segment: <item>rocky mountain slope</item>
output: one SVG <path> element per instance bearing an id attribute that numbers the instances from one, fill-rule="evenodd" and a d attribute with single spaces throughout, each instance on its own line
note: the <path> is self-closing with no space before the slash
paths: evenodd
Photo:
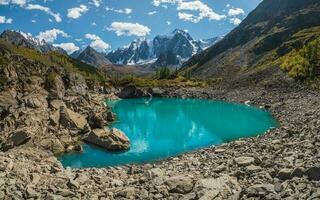
<path id="1" fill-rule="evenodd" d="M 306 43 L 320 36 L 320 17 L 320 2 L 317 0 L 264 0 L 255 10 L 251 12 L 245 20 L 236 28 L 221 40 L 214 45 L 203 52 L 194 56 L 182 66 L 182 71 L 191 71 L 193 76 L 201 78 L 221 78 L 237 84 L 242 83 L 248 84 L 248 80 L 252 83 L 267 81 L 271 77 L 280 75 L 279 64 L 279 58 L 294 49 L 300 48 Z"/>
<path id="2" fill-rule="evenodd" d="M 0 38 L 13 44 L 28 48 L 34 49 L 38 51 L 43 53 L 47 53 L 51 51 L 54 51 L 67 55 L 67 52 L 61 48 L 59 47 L 54 47 L 53 45 L 49 44 L 43 40 L 42 41 L 27 34 L 20 32 L 9 30 L 5 30 L 2 34 L 1 32 Z"/>
<path id="3" fill-rule="evenodd" d="M 89 46 L 87 48 L 80 52 L 74 52 L 74 54 L 72 56 L 79 60 L 83 62 L 99 68 L 100 67 L 113 64 L 105 57 L 106 56 L 102 53 L 97 52 L 95 49 Z M 77 55 L 78 54 L 80 55 Z"/>
<path id="4" fill-rule="evenodd" d="M 190 34 L 183 30 L 175 29 L 171 34 L 165 35 L 160 35 L 155 37 L 152 41 L 145 39 L 138 39 L 134 41 L 130 44 L 125 47 L 120 48 L 115 51 L 110 52 L 107 57 L 112 63 L 119 64 L 139 65 L 144 64 L 152 64 L 154 63 L 164 65 L 178 65 L 189 58 L 193 55 L 202 51 L 219 40 L 221 38 L 217 37 L 206 40 L 194 40 L 190 35 Z M 177 57 L 173 63 L 171 58 L 171 60 L 164 60 L 164 58 L 167 58 L 169 54 Z"/>
<path id="5" fill-rule="evenodd" d="M 0 151 L 7 151 L 13 148 L 23 145 L 23 147 L 39 148 L 46 152 L 58 154 L 70 151 L 81 151 L 81 140 L 95 144 L 110 150 L 128 149 L 130 144 L 128 139 L 121 131 L 114 129 L 104 129 L 108 122 L 116 120 L 112 112 L 108 112 L 108 108 L 104 105 L 102 96 L 98 95 L 95 91 L 106 83 L 105 77 L 94 67 L 78 61 L 57 52 L 41 53 L 37 51 L 12 44 L 0 39 Z"/>

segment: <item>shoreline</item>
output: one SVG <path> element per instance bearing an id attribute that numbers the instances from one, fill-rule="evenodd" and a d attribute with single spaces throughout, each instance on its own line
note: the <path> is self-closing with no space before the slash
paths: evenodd
<path id="1" fill-rule="evenodd" d="M 319 186 L 320 156 L 316 146 L 320 146 L 320 138 L 316 134 L 320 124 L 319 117 L 320 106 L 318 92 L 305 90 L 293 91 L 270 90 L 260 88 L 223 91 L 194 88 L 166 91 L 166 97 L 202 97 L 225 100 L 232 102 L 244 102 L 250 100 L 254 105 L 263 106 L 278 120 L 281 126 L 257 137 L 241 139 L 214 147 L 205 148 L 183 154 L 150 164 L 128 165 L 117 167 L 77 169 L 65 169 L 53 155 L 40 149 L 29 147 L 20 146 L 7 152 L 0 152 L 0 167 L 4 172 L 0 174 L 4 183 L 0 182 L 0 199 L 4 193 L 9 200 L 8 192 L 17 199 L 31 197 L 54 199 L 75 197 L 73 198 L 131 199 L 197 199 L 201 198 L 246 199 L 250 197 L 269 199 L 279 199 L 290 197 L 301 199 L 311 197 L 320 198 Z"/>

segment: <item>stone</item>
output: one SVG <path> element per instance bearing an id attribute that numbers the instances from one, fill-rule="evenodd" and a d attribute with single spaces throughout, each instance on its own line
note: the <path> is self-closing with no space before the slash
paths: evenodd
<path id="1" fill-rule="evenodd" d="M 103 115 L 102 114 L 98 114 L 94 112 L 89 113 L 88 122 L 91 128 L 93 129 L 100 128 L 104 128 L 106 124 L 106 122 Z"/>
<path id="2" fill-rule="evenodd" d="M 235 158 L 234 160 L 237 165 L 241 167 L 244 166 L 244 167 L 249 165 L 254 164 L 255 159 L 252 157 L 237 157 L 239 158 Z"/>
<path id="3" fill-rule="evenodd" d="M 84 116 L 69 109 L 65 107 L 61 107 L 60 110 L 60 124 L 61 124 L 67 128 L 73 129 L 84 130 L 87 128 L 87 121 L 85 117 L 86 116 Z"/>
<path id="4" fill-rule="evenodd" d="M 48 102 L 47 104 L 46 96 L 44 95 L 36 95 L 32 94 L 30 95 L 29 95 L 25 97 L 23 97 L 23 100 L 26 106 L 32 108 L 44 108 L 44 109 L 48 107 Z"/>
<path id="5" fill-rule="evenodd" d="M 259 166 L 254 165 L 250 165 L 246 167 L 246 170 L 249 172 L 255 172 L 260 171 L 263 169 Z"/>
<path id="6" fill-rule="evenodd" d="M 162 95 L 166 92 L 165 91 L 159 88 L 152 88 L 150 92 L 153 96 L 159 97 L 164 96 Z"/>
<path id="7" fill-rule="evenodd" d="M 278 177 L 282 180 L 286 180 L 291 179 L 291 176 L 292 170 L 287 168 L 283 168 L 285 169 L 281 169 L 278 173 Z"/>
<path id="8" fill-rule="evenodd" d="M 127 136 L 121 131 L 117 129 L 113 128 L 110 130 L 106 129 L 93 129 L 90 133 L 85 135 L 82 139 L 86 142 L 91 143 L 106 149 L 109 150 L 126 150 L 130 148 L 130 142 Z"/>
<path id="9" fill-rule="evenodd" d="M 50 102 L 50 106 L 51 108 L 56 110 L 60 110 L 60 107 L 65 107 L 66 106 L 64 102 L 63 101 L 58 99 L 55 99 Z"/>
<path id="10" fill-rule="evenodd" d="M 160 168 L 154 168 L 149 170 L 148 169 L 148 173 L 151 179 L 152 178 L 165 176 L 164 175 L 163 169 L 162 171 Z"/>
<path id="11" fill-rule="evenodd" d="M 292 177 L 302 177 L 304 175 L 305 171 L 305 169 L 301 167 L 297 167 L 292 171 L 291 176 Z"/>
<path id="12" fill-rule="evenodd" d="M 146 93 L 140 89 L 135 86 L 131 85 L 124 87 L 120 92 L 118 95 L 119 98 L 124 98 L 122 99 L 129 98 L 138 98 L 146 96 Z"/>
<path id="13" fill-rule="evenodd" d="M 4 150 L 8 150 L 14 147 L 27 143 L 31 138 L 31 131 L 26 128 L 22 128 L 22 129 L 17 130 L 11 133 L 9 137 L 4 146 Z"/>
<path id="14" fill-rule="evenodd" d="M 310 180 L 319 181 L 320 179 L 320 167 L 310 167 L 312 168 L 308 168 L 305 172 L 305 173 L 308 177 Z"/>
<path id="15" fill-rule="evenodd" d="M 238 199 L 241 191 L 241 188 L 235 177 L 227 176 L 229 175 L 223 175 L 217 178 L 213 178 L 201 179 L 196 182 L 194 191 L 195 190 L 199 199 L 202 200 L 209 200 L 217 198 L 218 199 Z"/>
<path id="16" fill-rule="evenodd" d="M 112 122 L 114 122 L 116 120 L 116 116 L 113 112 L 109 111 L 108 113 L 107 111 L 107 121 Z"/>
<path id="17" fill-rule="evenodd" d="M 40 196 L 40 194 L 33 189 L 29 184 L 26 189 L 26 191 L 28 198 L 36 198 Z"/>
<path id="18" fill-rule="evenodd" d="M 256 184 L 251 186 L 247 189 L 248 197 L 263 196 L 265 196 L 270 193 L 275 193 L 275 190 L 274 185 L 270 184 Z"/>
<path id="19" fill-rule="evenodd" d="M 125 188 L 121 190 L 116 193 L 116 196 L 120 197 L 129 198 L 133 198 L 137 192 L 137 191 L 138 190 L 133 187 L 129 187 Z"/>
<path id="20" fill-rule="evenodd" d="M 171 177 L 167 179 L 166 178 L 165 184 L 168 186 L 170 194 L 171 193 L 176 193 L 185 194 L 190 192 L 193 188 L 193 181 L 190 177 L 180 176 L 174 176 L 176 177 Z"/>

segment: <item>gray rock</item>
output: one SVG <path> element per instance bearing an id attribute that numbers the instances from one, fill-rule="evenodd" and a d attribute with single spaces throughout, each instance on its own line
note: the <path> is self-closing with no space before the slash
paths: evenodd
<path id="1" fill-rule="evenodd" d="M 285 169 L 281 169 L 278 174 L 278 177 L 282 180 L 287 180 L 293 178 L 291 177 L 292 169 L 284 168 Z"/>
<path id="2" fill-rule="evenodd" d="M 184 194 L 189 193 L 193 188 L 193 181 L 190 177 L 180 176 L 174 176 L 176 177 L 171 177 L 167 179 L 166 179 L 165 183 L 168 187 L 169 188 L 169 192 L 173 193 L 177 193 Z"/>
<path id="3" fill-rule="evenodd" d="M 128 137 L 121 131 L 117 129 L 113 128 L 111 130 L 105 129 L 96 129 L 92 130 L 89 134 L 86 134 L 83 138 L 84 141 L 90 143 L 97 145 L 104 148 L 108 150 L 126 150 L 130 148 L 130 142 Z"/>
<path id="4" fill-rule="evenodd" d="M 305 173 L 308 177 L 308 178 L 312 180 L 319 181 L 320 179 L 320 167 L 312 167 L 308 169 L 307 169 Z"/>
<path id="5" fill-rule="evenodd" d="M 60 110 L 60 124 L 66 127 L 66 128 L 80 130 L 80 131 L 84 131 L 87 127 L 87 122 L 86 117 L 69 109 L 65 107 L 61 107 Z"/>
<path id="6" fill-rule="evenodd" d="M 124 87 L 120 92 L 118 95 L 118 97 L 125 99 L 128 98 L 138 98 L 146 96 L 146 93 L 140 89 L 135 86 L 131 85 L 130 86 Z"/>
<path id="7" fill-rule="evenodd" d="M 248 197 L 261 196 L 265 196 L 270 193 L 275 193 L 275 190 L 274 185 L 270 184 L 256 184 L 258 185 L 253 185 L 251 186 L 247 189 Z"/>
<path id="8" fill-rule="evenodd" d="M 194 191 L 195 190 L 197 193 L 197 195 L 200 200 L 223 199 L 238 199 L 241 191 L 241 188 L 236 178 L 228 176 L 229 175 L 223 175 L 222 177 L 216 178 L 201 179 L 196 182 Z"/>
<path id="9" fill-rule="evenodd" d="M 31 135 L 32 135 L 30 130 L 26 128 L 22 128 L 22 129 L 17 130 L 11 133 L 9 137 L 4 146 L 4 150 L 8 150 L 12 148 L 26 143 L 31 139 Z"/>
<path id="10" fill-rule="evenodd" d="M 253 164 L 254 164 L 255 159 L 252 157 L 237 157 L 239 158 L 235 158 L 234 160 L 237 165 L 241 167 L 242 166 L 247 166 Z"/>

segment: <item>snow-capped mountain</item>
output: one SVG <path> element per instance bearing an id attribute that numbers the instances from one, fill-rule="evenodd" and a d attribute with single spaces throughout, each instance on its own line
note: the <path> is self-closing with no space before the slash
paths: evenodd
<path id="1" fill-rule="evenodd" d="M 0 38 L 10 42 L 16 45 L 22 46 L 28 48 L 34 49 L 39 51 L 43 53 L 46 53 L 52 51 L 56 51 L 67 55 L 67 52 L 61 48 L 60 47 L 56 47 L 52 45 L 47 43 L 43 40 L 38 40 L 40 39 L 31 36 L 31 35 L 21 32 L 9 30 L 5 30 L 0 36 Z"/>
<path id="2" fill-rule="evenodd" d="M 190 34 L 183 30 L 176 29 L 171 33 L 167 35 L 162 35 L 156 36 L 153 40 L 141 39 L 134 40 L 132 43 L 124 47 L 118 49 L 107 54 L 107 58 L 113 63 L 118 64 L 136 65 L 143 64 L 154 64 L 159 65 L 160 62 L 162 66 L 163 65 L 173 65 L 177 66 L 194 55 L 202 51 L 218 41 L 218 37 L 210 39 L 204 40 L 194 40 L 190 35 Z"/>

